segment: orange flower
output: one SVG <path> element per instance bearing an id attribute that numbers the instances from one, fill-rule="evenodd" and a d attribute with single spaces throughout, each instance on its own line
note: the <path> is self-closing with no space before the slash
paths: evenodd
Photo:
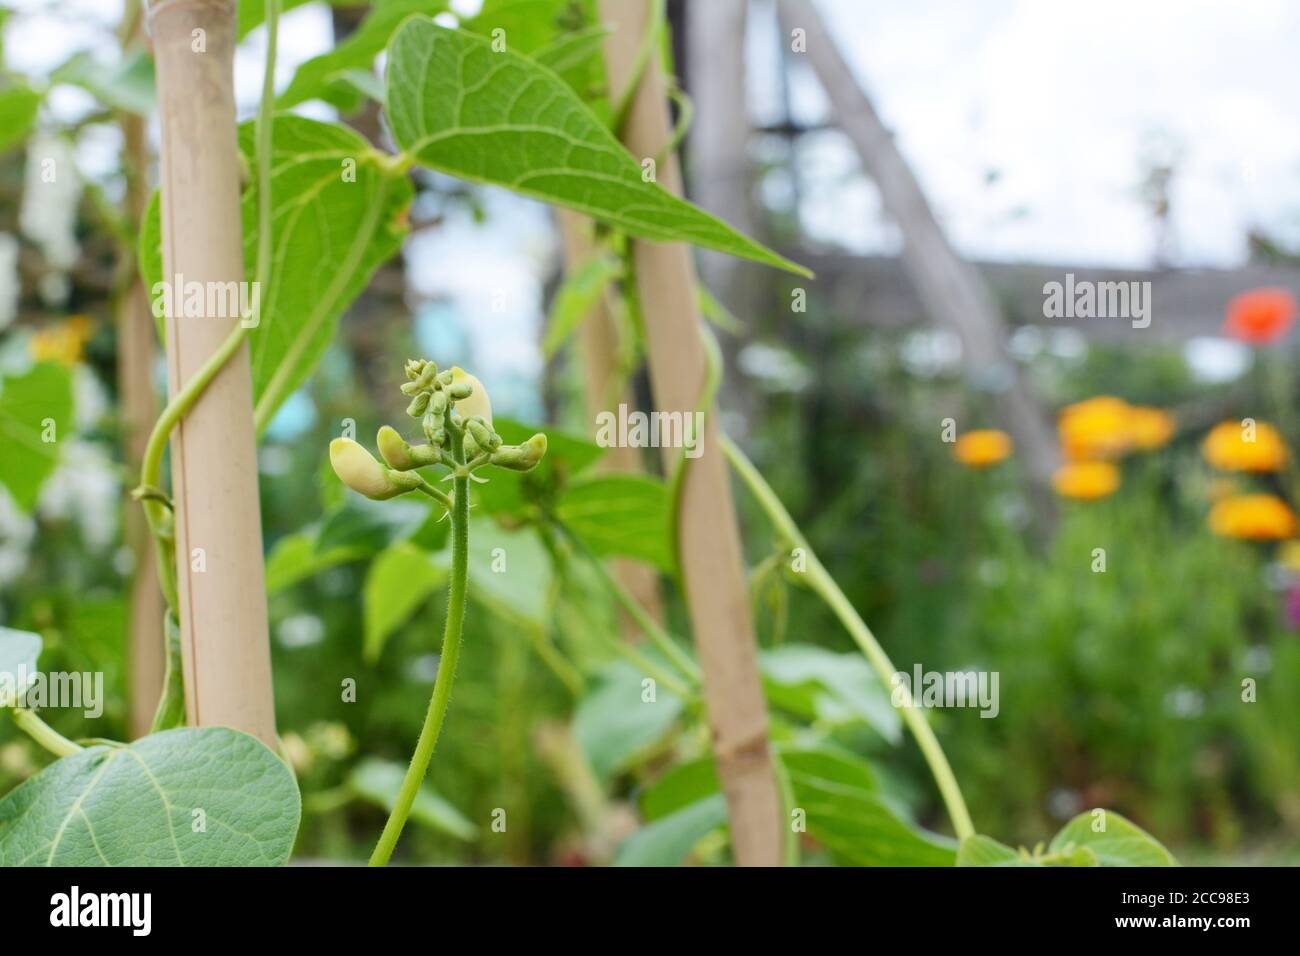
<path id="1" fill-rule="evenodd" d="M 1066 458 L 1072 461 L 1082 461 L 1117 457 L 1127 451 L 1131 444 L 1128 424 L 1132 408 L 1121 399 L 1109 396 L 1099 396 L 1066 407 L 1061 411 L 1058 422 L 1058 433 Z"/>
<path id="2" fill-rule="evenodd" d="M 1012 441 L 1006 433 L 993 429 L 972 430 L 960 436 L 954 446 L 953 452 L 958 461 L 969 467 L 979 469 L 987 468 L 1004 460 L 1011 454 L 1013 447 Z"/>
<path id="3" fill-rule="evenodd" d="M 1221 536 L 1252 540 L 1281 540 L 1293 536 L 1297 529 L 1296 516 L 1287 504 L 1275 496 L 1266 494 L 1250 494 L 1226 498 L 1215 504 L 1209 515 L 1209 526 L 1214 533 Z"/>
<path id="4" fill-rule="evenodd" d="M 1157 408 L 1142 406 L 1133 406 L 1130 411 L 1127 429 L 1132 445 L 1140 450 L 1152 450 L 1163 446 L 1169 442 L 1175 431 L 1174 419 L 1167 413 Z"/>
<path id="5" fill-rule="evenodd" d="M 1058 469 L 1053 477 L 1053 484 L 1057 492 L 1064 497 L 1082 500 L 1096 500 L 1110 495 L 1118 488 L 1120 479 L 1118 467 L 1108 462 L 1092 461 L 1069 463 Z"/>
<path id="6" fill-rule="evenodd" d="M 1227 335 L 1255 346 L 1268 345 L 1283 337 L 1294 324 L 1297 314 L 1297 303 L 1293 294 L 1283 287 L 1261 287 L 1239 294 L 1228 302 L 1223 330 Z"/>
<path id="7" fill-rule="evenodd" d="M 1288 457 L 1287 449 L 1278 431 L 1266 422 L 1248 424 L 1235 421 L 1225 421 L 1215 426 L 1207 435 L 1202 446 L 1203 455 L 1210 464 L 1219 469 L 1231 471 L 1276 472 L 1284 466 Z"/>

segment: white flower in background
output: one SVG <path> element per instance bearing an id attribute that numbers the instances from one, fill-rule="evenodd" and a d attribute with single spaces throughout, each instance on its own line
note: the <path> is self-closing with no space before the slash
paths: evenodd
<path id="1" fill-rule="evenodd" d="M 63 450 L 63 462 L 47 481 L 41 492 L 37 509 L 42 519 L 73 522 L 80 530 L 82 539 L 92 553 L 102 553 L 116 540 L 117 516 L 120 509 L 121 486 L 113 462 L 102 446 L 71 439 Z"/>
<path id="2" fill-rule="evenodd" d="M 0 588 L 17 579 L 27 566 L 29 549 L 36 530 L 35 521 L 29 516 L 20 511 L 5 488 L 0 485 Z"/>
<path id="3" fill-rule="evenodd" d="M 41 290 L 48 304 L 57 305 L 67 296 L 68 284 L 64 276 L 75 264 L 80 253 L 76 237 L 77 213 L 83 185 L 77 173 L 71 144 L 61 137 L 38 131 L 29 144 L 19 221 L 21 232 L 39 247 L 50 273 L 42 280 Z"/>
<path id="4" fill-rule="evenodd" d="M 323 640 L 325 630 L 322 620 L 317 616 L 306 612 L 287 617 L 280 624 L 277 630 L 277 636 L 281 645 L 288 649 L 295 649 L 314 645 Z"/>
<path id="5" fill-rule="evenodd" d="M 16 237 L 7 232 L 0 232 L 0 330 L 8 327 L 16 319 L 21 290 L 21 284 L 18 272 L 19 243 Z"/>

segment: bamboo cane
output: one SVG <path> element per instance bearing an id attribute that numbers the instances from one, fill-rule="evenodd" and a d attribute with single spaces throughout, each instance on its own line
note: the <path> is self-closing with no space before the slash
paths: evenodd
<path id="1" fill-rule="evenodd" d="M 176 428 L 171 445 L 180 622 L 187 718 L 191 726 L 224 725 L 247 732 L 276 745 L 248 348 L 243 342 Z M 169 282 L 225 283 L 244 279 L 240 199 L 240 163 L 236 144 L 233 75 L 236 24 L 234 0 L 164 0 L 149 11 L 149 28 L 154 41 L 162 137 L 161 162 L 164 278 Z M 173 397 L 230 335 L 239 318 L 179 317 L 174 308 L 166 319 L 169 391 Z"/>
<path id="2" fill-rule="evenodd" d="M 126 538 L 136 558 L 130 592 L 128 661 L 130 678 L 130 730 L 135 737 L 147 733 L 161 692 L 164 666 L 164 641 L 162 621 L 165 608 L 144 514 L 134 501 L 126 508 Z M 133 473 L 138 473 L 152 423 L 160 410 L 151 384 L 155 334 L 147 294 L 137 274 L 121 293 L 117 306 L 118 364 L 117 375 L 122 404 L 125 460 Z M 148 195 L 143 183 L 147 153 L 143 118 L 125 114 L 122 119 L 125 159 L 132 168 L 127 193 L 130 214 L 137 223 L 143 215 Z M 123 268 L 135 274 L 134 256 L 126 255 Z"/>
<path id="3" fill-rule="evenodd" d="M 132 473 L 138 475 L 152 423 L 160 410 L 152 384 L 155 331 L 146 293 L 131 248 L 123 247 L 116 280 L 117 378 L 121 404 L 124 460 Z M 165 607 L 145 516 L 134 500 L 126 506 L 125 539 L 136 559 L 130 587 L 127 645 L 130 732 L 134 738 L 148 733 L 161 691 L 164 671 L 163 616 Z M 148 148 L 144 118 L 123 110 L 118 116 L 123 135 L 123 165 L 126 172 L 126 212 L 137 231 L 150 199 L 147 182 Z M 118 34 L 124 50 L 137 39 L 142 19 L 139 0 L 128 0 Z"/>
<path id="4" fill-rule="evenodd" d="M 583 363 L 585 404 L 588 429 L 594 434 L 599 413 L 614 403 L 622 402 L 633 408 L 631 390 L 625 387 L 615 393 L 617 330 L 604 303 L 596 305 L 579 330 L 579 349 Z M 633 560 L 615 559 L 609 563 L 614 576 L 657 623 L 665 621 L 656 572 L 651 568 Z M 575 269 L 588 259 L 594 250 L 589 219 L 561 209 L 558 216 L 567 269 Z M 638 449 L 616 446 L 606 450 L 601 462 L 602 469 L 611 474 L 639 474 L 643 471 Z M 626 613 L 620 611 L 620 621 L 624 636 L 631 637 L 639 633 L 639 629 Z"/>
<path id="5" fill-rule="evenodd" d="M 700 659 L 717 768 L 727 802 L 734 855 L 739 865 L 779 865 L 783 846 L 782 809 L 768 745 L 767 713 L 759 676 L 738 531 L 725 461 L 720 452 L 713 410 L 706 414 L 701 456 L 690 463 L 681 491 L 678 519 L 679 554 L 693 633 Z M 706 381 L 707 361 L 700 334 L 695 270 L 687 245 L 636 242 L 634 252 L 653 390 L 658 409 L 689 414 L 698 406 Z M 653 55 L 637 80 L 637 54 L 652 4 L 647 0 L 600 0 L 601 19 L 612 28 L 605 45 L 607 75 L 615 98 L 633 81 L 639 84 L 621 133 L 628 148 L 638 157 L 654 157 L 671 138 L 665 79 Z M 681 194 L 681 179 L 675 155 L 666 155 L 657 162 L 657 182 L 667 190 Z M 680 465 L 681 449 L 664 449 L 665 465 L 671 469 Z"/>

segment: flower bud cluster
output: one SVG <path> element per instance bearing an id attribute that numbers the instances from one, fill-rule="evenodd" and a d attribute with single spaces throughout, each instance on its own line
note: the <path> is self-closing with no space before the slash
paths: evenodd
<path id="1" fill-rule="evenodd" d="M 400 389 L 410 400 L 406 413 L 420 422 L 428 444 L 410 445 L 395 428 L 385 425 L 378 431 L 377 444 L 383 464 L 352 439 L 340 438 L 331 442 L 331 463 L 336 473 L 349 488 L 378 501 L 417 490 L 442 498 L 419 473 L 417 469 L 439 464 L 446 465 L 456 477 L 465 477 L 488 464 L 520 472 L 533 469 L 545 455 L 547 444 L 546 435 L 538 433 L 519 446 L 506 445 L 492 427 L 491 403 L 481 382 L 457 366 L 440 372 L 434 362 L 414 358 L 405 364 L 406 381 Z"/>

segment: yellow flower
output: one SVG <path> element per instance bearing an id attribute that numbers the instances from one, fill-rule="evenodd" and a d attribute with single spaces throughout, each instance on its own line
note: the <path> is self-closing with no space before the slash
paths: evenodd
<path id="1" fill-rule="evenodd" d="M 979 469 L 987 468 L 1004 460 L 1011 454 L 1013 447 L 1012 441 L 1006 433 L 993 429 L 983 429 L 968 432 L 960 436 L 954 445 L 953 452 L 957 460 L 968 467 Z"/>
<path id="2" fill-rule="evenodd" d="M 1081 500 L 1093 500 L 1103 498 L 1111 494 L 1118 488 L 1120 479 L 1117 467 L 1108 462 L 1092 461 L 1067 463 L 1056 471 L 1053 477 L 1053 484 L 1057 492 L 1062 496 Z"/>
<path id="3" fill-rule="evenodd" d="M 1287 504 L 1275 496 L 1266 494 L 1250 494 L 1226 498 L 1215 504 L 1209 515 L 1209 526 L 1214 533 L 1221 536 L 1252 540 L 1281 540 L 1293 536 L 1298 528 L 1296 516 Z"/>
<path id="4" fill-rule="evenodd" d="M 1158 408 L 1143 406 L 1135 406 L 1131 408 L 1127 427 L 1132 445 L 1140 450 L 1151 450 L 1162 447 L 1169 442 L 1175 432 L 1175 422 L 1171 415 Z"/>
<path id="5" fill-rule="evenodd" d="M 94 336 L 94 323 L 88 316 L 75 315 L 62 322 L 34 332 L 29 342 L 29 348 L 34 361 L 56 362 L 69 366 L 77 364 L 83 357 L 85 344 Z"/>
<path id="6" fill-rule="evenodd" d="M 477 416 L 482 417 L 490 427 L 492 420 L 492 412 L 490 400 L 486 389 L 476 377 L 457 366 L 453 368 L 452 385 L 466 384 L 472 387 L 472 393 L 466 398 L 456 402 L 455 409 L 458 415 L 462 418 Z"/>
<path id="7" fill-rule="evenodd" d="M 1066 458 L 1071 461 L 1084 461 L 1115 458 L 1128 450 L 1132 443 L 1129 425 L 1132 408 L 1121 399 L 1109 396 L 1100 396 L 1068 406 L 1061 411 L 1058 422 L 1058 432 Z"/>
<path id="8" fill-rule="evenodd" d="M 1274 427 L 1264 422 L 1256 422 L 1250 427 L 1236 421 L 1225 421 L 1215 426 L 1205 438 L 1202 448 L 1204 457 L 1211 465 L 1223 470 L 1262 472 L 1278 471 L 1285 465 L 1288 455 L 1287 450 L 1279 433 Z"/>

